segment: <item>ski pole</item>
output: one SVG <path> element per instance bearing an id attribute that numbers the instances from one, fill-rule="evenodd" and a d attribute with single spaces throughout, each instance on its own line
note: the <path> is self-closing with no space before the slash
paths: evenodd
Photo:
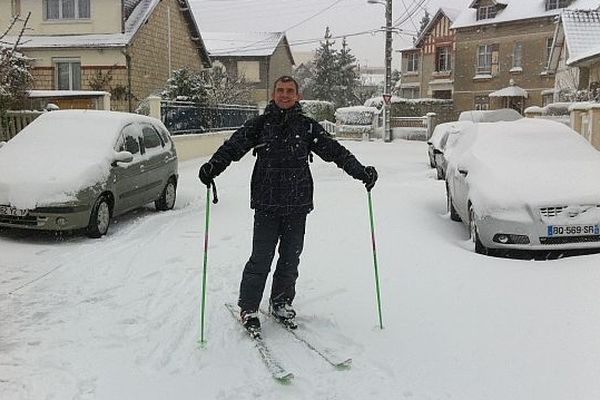
<path id="1" fill-rule="evenodd" d="M 377 257 L 375 236 L 374 219 L 373 215 L 372 204 L 371 192 L 372 191 L 368 190 L 368 203 L 370 220 L 371 236 L 372 240 L 373 258 L 375 275 L 376 293 L 378 312 L 380 329 L 383 329 L 382 317 L 381 306 L 381 300 L 379 278 Z"/>
<path id="2" fill-rule="evenodd" d="M 206 343 L 204 334 L 205 320 L 206 289 L 207 266 L 208 250 L 209 227 L 210 215 L 210 198 L 211 186 L 212 186 L 214 198 L 212 203 L 216 204 L 218 201 L 216 185 L 215 185 L 214 181 L 207 185 L 206 200 L 205 225 L 204 252 L 202 283 L 202 291 L 201 314 L 201 335 L 199 343 L 203 347 Z"/>

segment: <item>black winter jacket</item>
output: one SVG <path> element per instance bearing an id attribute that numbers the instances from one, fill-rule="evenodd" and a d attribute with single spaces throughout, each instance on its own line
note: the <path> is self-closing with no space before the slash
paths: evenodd
<path id="1" fill-rule="evenodd" d="M 213 172 L 216 177 L 227 168 L 231 162 L 240 160 L 252 148 L 257 158 L 251 179 L 251 207 L 257 211 L 277 215 L 308 213 L 313 209 L 313 182 L 309 167 L 309 159 L 311 151 L 327 162 L 332 161 L 352 177 L 361 180 L 365 178 L 365 167 L 344 147 L 329 135 L 318 122 L 302 114 L 302 107 L 297 103 L 293 108 L 286 110 L 281 109 L 271 101 L 262 115 L 249 120 L 228 139 L 215 153 L 209 161 L 213 166 Z"/>

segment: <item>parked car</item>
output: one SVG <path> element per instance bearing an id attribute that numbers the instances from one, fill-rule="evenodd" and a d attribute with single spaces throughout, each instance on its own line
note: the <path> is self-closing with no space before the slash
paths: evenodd
<path id="1" fill-rule="evenodd" d="M 428 147 L 428 154 L 431 167 L 436 169 L 437 179 L 444 179 L 445 175 L 448 154 L 462 132 L 473 124 L 471 121 L 454 121 L 437 125 L 429 141 L 427 141 Z"/>
<path id="2" fill-rule="evenodd" d="M 520 113 L 513 109 L 505 108 L 506 109 L 486 110 L 470 110 L 461 112 L 458 119 L 460 121 L 471 121 L 476 123 L 485 122 L 512 121 L 518 120 L 524 118 Z"/>
<path id="3" fill-rule="evenodd" d="M 600 184 L 600 153 L 576 132 L 562 124 L 552 121 L 526 118 L 518 121 L 474 124 L 460 139 L 449 162 L 446 178 L 447 198 L 451 220 L 462 221 L 467 225 L 477 253 L 488 254 L 500 249 L 559 250 L 589 248 L 600 248 Z"/>
<path id="4" fill-rule="evenodd" d="M 0 226 L 59 231 L 85 229 L 88 236 L 96 238 L 106 234 L 112 217 L 153 202 L 158 210 L 168 210 L 174 208 L 178 175 L 178 162 L 175 147 L 166 128 L 156 119 L 134 114 L 105 111 L 70 110 L 48 112 L 35 120 L 12 139 L 0 147 L 0 186 Z"/>

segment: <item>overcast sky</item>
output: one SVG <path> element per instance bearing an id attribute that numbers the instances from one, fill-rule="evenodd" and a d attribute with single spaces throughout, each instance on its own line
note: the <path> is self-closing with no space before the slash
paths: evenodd
<path id="1" fill-rule="evenodd" d="M 384 32 L 361 34 L 379 29 L 385 25 L 385 5 L 368 4 L 366 0 L 189 0 L 192 6 L 201 31 L 282 31 L 286 33 L 292 47 L 292 51 L 309 51 L 319 46 L 318 40 L 324 36 L 326 26 L 330 27 L 332 35 L 337 36 L 348 35 L 347 40 L 351 49 L 361 66 L 384 66 Z M 399 27 L 404 33 L 394 35 L 394 50 L 408 47 L 412 42 L 411 34 L 416 32 L 425 8 L 433 15 L 440 5 L 458 9 L 464 9 L 473 0 L 393 0 L 393 21 L 405 20 Z M 397 69 L 399 58 L 395 53 L 393 67 Z M 341 44 L 341 38 L 335 43 L 338 49 Z M 412 14 L 412 18 L 407 18 L 407 10 Z M 304 41 L 310 43 L 301 45 Z"/>

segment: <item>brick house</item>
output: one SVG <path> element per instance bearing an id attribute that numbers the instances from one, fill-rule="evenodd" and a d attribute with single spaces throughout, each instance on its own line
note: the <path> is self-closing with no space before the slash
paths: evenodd
<path id="1" fill-rule="evenodd" d="M 22 38 L 20 49 L 24 54 L 32 59 L 32 72 L 35 90 L 103 90 L 111 93 L 111 109 L 126 111 L 133 111 L 140 101 L 164 87 L 171 71 L 183 67 L 199 70 L 210 67 L 211 63 L 187 0 L 7 0 L 0 0 L 0 9 L 12 11 L 0 14 L 0 27 L 8 26 L 12 14 L 23 16 L 30 12 L 27 35 Z M 58 106 L 69 108 L 73 104 L 66 103 Z M 15 41 L 15 36 L 4 39 Z M 86 107 L 78 103 L 77 107 Z"/>
<path id="2" fill-rule="evenodd" d="M 206 47 L 211 58 L 223 64 L 227 71 L 238 76 L 243 75 L 253 86 L 252 94 L 256 103 L 260 108 L 264 108 L 271 98 L 272 88 L 275 80 L 282 75 L 291 75 L 294 62 L 294 58 L 291 52 L 285 33 L 279 32 L 204 32 L 202 34 Z"/>
<path id="3" fill-rule="evenodd" d="M 555 74 L 555 101 L 574 100 L 578 99 L 577 92 L 581 90 L 588 90 L 598 97 L 600 88 L 600 46 L 597 41 L 600 36 L 600 10 L 564 10 L 559 17 L 554 35 L 553 46 L 549 62 L 548 69 Z"/>
<path id="4" fill-rule="evenodd" d="M 455 46 L 455 34 L 449 27 L 460 12 L 457 10 L 444 7 L 439 9 L 416 40 L 412 48 L 401 50 L 402 60 L 402 78 L 399 89 L 401 97 L 410 98 L 428 97 L 442 99 L 451 99 L 454 88 L 454 74 L 453 70 Z"/>
<path id="5" fill-rule="evenodd" d="M 495 109 L 505 107 L 510 107 L 522 112 L 527 106 L 534 105 L 542 106 L 553 101 L 554 83 L 554 75 L 546 69 L 552 46 L 555 27 L 554 20 L 563 8 L 596 8 L 600 1 L 586 0 L 474 0 L 467 9 L 461 12 L 452 26 L 456 33 L 456 60 L 454 84 L 455 89 L 453 97 L 456 111 L 475 109 Z"/>

